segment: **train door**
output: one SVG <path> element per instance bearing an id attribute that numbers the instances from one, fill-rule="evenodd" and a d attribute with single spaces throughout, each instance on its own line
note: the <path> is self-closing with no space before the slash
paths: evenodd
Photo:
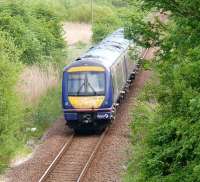
<path id="1" fill-rule="evenodd" d="M 113 94 L 113 101 L 116 102 L 118 97 L 119 92 L 118 88 L 117 77 L 117 70 L 115 66 L 113 67 L 112 68 L 112 76 L 111 74 L 112 78 Z"/>
<path id="2" fill-rule="evenodd" d="M 128 60 L 126 55 L 125 54 L 124 59 L 123 67 L 124 71 L 125 81 L 128 80 Z"/>
<path id="3" fill-rule="evenodd" d="M 123 90 L 124 84 L 124 75 L 123 64 L 124 60 L 123 59 L 123 55 L 119 60 L 116 67 L 117 69 L 117 77 L 116 75 L 117 79 L 118 87 L 119 92 Z"/>

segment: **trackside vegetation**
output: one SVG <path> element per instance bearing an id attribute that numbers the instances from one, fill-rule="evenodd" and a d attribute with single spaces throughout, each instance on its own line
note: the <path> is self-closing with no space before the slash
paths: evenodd
<path id="1" fill-rule="evenodd" d="M 41 128 L 43 128 L 55 119 L 60 114 L 60 92 L 56 91 L 48 91 L 46 95 L 34 106 L 28 106 L 24 103 L 22 101 L 20 94 L 16 90 L 16 84 L 19 78 L 20 73 L 26 65 L 31 65 L 36 64 L 45 68 L 46 65 L 51 64 L 59 67 L 59 66 L 63 64 L 64 56 L 66 55 L 65 50 L 65 45 L 62 36 L 60 21 L 60 17 L 55 14 L 50 8 L 35 4 L 31 6 L 24 1 L 1 1 L 0 4 L 0 172 L 6 168 L 12 156 L 14 156 L 17 151 L 21 150 L 28 139 L 34 135 L 37 137 L 41 135 Z M 31 128 L 33 127 L 38 128 L 36 133 L 32 133 L 26 128 Z"/>
<path id="2" fill-rule="evenodd" d="M 133 113 L 133 121 L 131 125 L 132 133 L 132 150 L 133 152 L 124 181 L 139 182 L 154 182 L 158 181 L 167 182 L 176 182 L 174 181 L 189 182 L 200 181 L 200 103 L 200 41 L 199 37 L 200 31 L 200 5 L 198 0 L 189 1 L 185 0 L 180 1 L 162 0 L 129 0 L 130 5 L 132 5 L 133 13 L 127 22 L 126 30 L 127 36 L 132 38 L 136 41 L 144 46 L 148 47 L 152 45 L 160 48 L 152 66 L 155 74 L 154 82 L 150 83 L 138 99 L 137 106 Z M 166 13 L 168 17 L 166 22 L 160 21 L 160 16 L 154 15 L 161 10 Z"/>

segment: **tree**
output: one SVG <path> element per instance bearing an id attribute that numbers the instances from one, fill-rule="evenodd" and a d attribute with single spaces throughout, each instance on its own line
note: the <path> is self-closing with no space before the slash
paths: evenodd
<path id="1" fill-rule="evenodd" d="M 147 47 L 152 45 L 159 46 L 160 50 L 158 55 L 154 62 L 155 69 L 158 74 L 159 84 L 155 90 L 154 94 L 159 105 L 154 113 L 154 116 L 151 122 L 146 122 L 145 127 L 148 128 L 144 137 L 138 141 L 140 147 L 136 150 L 143 150 L 142 154 L 136 151 L 133 160 L 129 168 L 130 174 L 135 181 L 200 181 L 200 145 L 199 141 L 200 113 L 200 41 L 199 37 L 200 33 L 200 2 L 197 0 L 190 1 L 186 0 L 128 0 L 133 6 L 134 14 L 130 16 L 126 26 L 126 34 L 141 44 Z M 151 14 L 160 11 L 168 13 L 168 22 L 164 24 L 156 17 L 153 22 Z M 133 130 L 138 132 L 145 126 L 138 123 L 141 122 L 141 117 L 138 121 L 137 118 L 132 125 Z M 137 173 L 133 172 L 135 167 L 138 167 Z"/>

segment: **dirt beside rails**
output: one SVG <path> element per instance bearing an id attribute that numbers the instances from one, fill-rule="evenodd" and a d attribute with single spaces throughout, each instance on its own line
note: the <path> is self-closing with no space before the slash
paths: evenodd
<path id="1" fill-rule="evenodd" d="M 127 164 L 125 164 L 129 157 L 129 153 L 128 149 L 130 145 L 130 136 L 129 138 L 130 130 L 129 125 L 131 122 L 132 116 L 130 111 L 133 109 L 135 100 L 140 91 L 144 86 L 146 82 L 151 78 L 152 72 L 150 71 L 140 71 L 132 85 L 130 89 L 129 93 L 126 98 L 121 105 L 117 113 L 116 119 L 111 126 L 109 132 L 105 138 L 103 144 L 100 148 L 87 173 L 84 179 L 84 182 L 106 182 L 110 181 L 114 182 L 118 182 L 122 181 L 122 177 L 123 173 L 126 169 Z M 151 47 L 144 58 L 150 60 L 154 57 L 156 49 Z"/>
<path id="2" fill-rule="evenodd" d="M 85 182 L 105 182 L 109 181 L 116 182 L 121 181 L 121 177 L 126 165 L 125 166 L 125 161 L 127 161 L 128 155 L 126 150 L 130 144 L 129 136 L 130 132 L 129 129 L 129 125 L 131 121 L 131 116 L 129 111 L 133 108 L 136 96 L 144 85 L 146 81 L 150 78 L 152 72 L 148 71 L 141 71 L 137 76 L 126 99 L 123 102 L 118 111 L 116 119 L 110 129 L 107 135 L 104 140 L 103 144 L 100 148 L 91 166 L 84 179 Z"/>
<path id="3" fill-rule="evenodd" d="M 35 182 L 39 180 L 39 179 L 43 174 L 57 154 L 62 147 L 65 141 L 71 136 L 72 132 L 72 131 L 65 126 L 65 123 L 63 118 L 59 118 L 44 136 L 42 140 L 40 145 L 36 148 L 32 158 L 29 160 L 18 166 L 9 169 L 6 176 L 6 180 L 4 181 L 19 182 Z"/>

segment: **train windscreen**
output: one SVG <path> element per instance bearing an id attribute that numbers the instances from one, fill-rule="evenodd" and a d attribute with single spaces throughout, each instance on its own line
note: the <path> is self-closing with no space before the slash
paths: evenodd
<path id="1" fill-rule="evenodd" d="M 101 96 L 105 95 L 105 73 L 103 72 L 76 72 L 72 73 L 69 73 L 68 78 L 68 96 Z"/>

